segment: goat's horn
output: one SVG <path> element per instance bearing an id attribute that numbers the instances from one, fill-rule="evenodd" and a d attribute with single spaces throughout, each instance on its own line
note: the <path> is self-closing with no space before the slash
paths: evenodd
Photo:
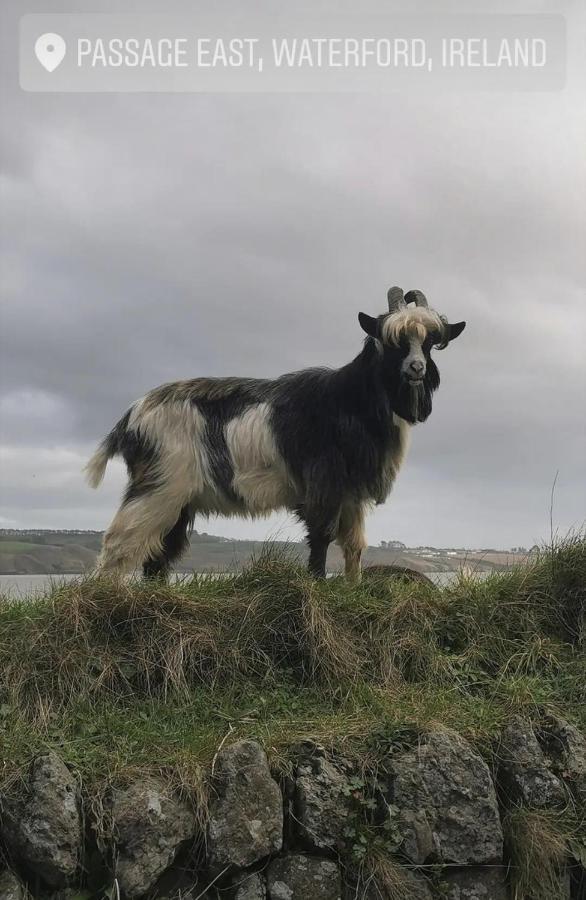
<path id="1" fill-rule="evenodd" d="M 405 303 L 403 291 L 400 287 L 394 286 L 389 289 L 387 295 L 389 310 L 391 313 L 399 310 L 405 308 Z"/>
<path id="2" fill-rule="evenodd" d="M 428 304 L 427 300 L 425 296 L 421 291 L 417 290 L 411 290 L 406 294 L 404 299 L 406 304 L 413 303 L 418 307 L 428 308 Z"/>

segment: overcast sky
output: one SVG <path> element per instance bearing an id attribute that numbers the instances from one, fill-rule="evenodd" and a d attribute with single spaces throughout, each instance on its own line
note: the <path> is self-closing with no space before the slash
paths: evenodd
<path id="1" fill-rule="evenodd" d="M 543 94 L 398 94 L 386 96 L 256 96 L 24 94 L 17 86 L 16 16 L 37 8 L 21 2 L 7 13 L 2 35 L 2 355 L 0 407 L 1 527 L 105 528 L 114 512 L 124 480 L 121 465 L 111 464 L 101 491 L 87 488 L 80 471 L 97 443 L 133 400 L 160 382 L 203 375 L 275 375 L 309 365 L 342 365 L 361 349 L 357 312 L 382 313 L 389 284 L 422 289 L 438 312 L 469 324 L 461 339 L 435 357 L 443 379 L 430 420 L 414 429 L 411 452 L 389 501 L 368 518 L 369 542 L 398 538 L 409 544 L 511 547 L 548 538 L 550 491 L 557 471 L 553 523 L 562 534 L 586 520 L 585 468 L 586 308 L 585 290 L 586 128 L 584 81 L 584 19 L 578 19 L 579 4 L 491 3 L 491 11 L 566 11 L 570 32 L 569 82 L 563 92 Z M 196 521 L 197 529 L 230 536 L 300 536 L 300 528 L 284 515 L 252 523 L 238 520 Z M 69 2 L 68 11 L 84 11 L 84 3 Z M 51 0 L 42 11 L 65 10 Z"/>

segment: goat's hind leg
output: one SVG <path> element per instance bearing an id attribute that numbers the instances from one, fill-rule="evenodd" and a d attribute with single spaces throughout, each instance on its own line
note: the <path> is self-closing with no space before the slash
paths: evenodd
<path id="1" fill-rule="evenodd" d="M 105 534 L 97 566 L 97 574 L 121 576 L 132 571 L 146 560 L 158 558 L 163 553 L 165 536 L 172 531 L 182 512 L 182 502 L 170 491 L 160 485 L 136 496 L 129 492 Z"/>
<path id="2" fill-rule="evenodd" d="M 189 543 L 189 529 L 192 519 L 190 508 L 186 505 L 182 509 L 179 517 L 174 525 L 165 535 L 163 539 L 161 552 L 148 557 L 143 564 L 143 574 L 145 578 L 156 578 L 166 580 L 172 563 L 182 555 Z"/>

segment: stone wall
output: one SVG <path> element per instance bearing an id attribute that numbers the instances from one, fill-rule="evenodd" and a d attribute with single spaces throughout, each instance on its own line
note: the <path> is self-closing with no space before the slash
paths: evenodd
<path id="1" fill-rule="evenodd" d="M 270 770 L 264 750 L 254 741 L 242 740 L 219 750 L 210 773 L 209 806 L 204 810 L 172 790 L 168 783 L 152 776 L 110 789 L 97 801 L 83 801 L 78 777 L 52 752 L 33 759 L 26 785 L 5 792 L 1 799 L 1 825 L 0 900 L 24 900 L 26 896 L 61 898 L 97 897 L 252 900 L 405 900 L 504 900 L 511 896 L 502 815 L 510 805 L 560 811 L 586 802 L 586 740 L 568 723 L 549 717 L 538 730 L 516 717 L 505 727 L 496 755 L 500 767 L 493 773 L 471 745 L 450 731 L 431 731 L 412 746 L 390 748 L 385 764 L 366 774 L 349 761 L 308 741 L 292 749 L 293 770 L 277 782 Z M 570 858 L 560 863 L 559 886 L 550 900 L 584 899 L 584 871 Z"/>

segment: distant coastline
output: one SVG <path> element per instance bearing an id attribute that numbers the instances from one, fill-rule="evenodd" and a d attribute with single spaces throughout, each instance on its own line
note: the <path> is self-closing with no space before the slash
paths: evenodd
<path id="1" fill-rule="evenodd" d="M 102 531 L 0 529 L 0 575 L 73 575 L 88 572 L 93 568 L 102 539 Z M 418 547 L 408 548 L 398 541 L 390 541 L 376 547 L 368 547 L 364 556 L 365 565 L 400 564 L 426 573 L 455 572 L 463 568 L 475 572 L 503 571 L 515 564 L 523 563 L 536 549 L 517 548 L 513 550 Z M 178 572 L 226 572 L 238 570 L 267 546 L 260 541 L 233 540 L 218 536 L 194 532 L 188 551 L 177 568 Z M 297 542 L 272 542 L 275 547 L 286 549 L 304 561 L 307 552 L 305 544 Z M 329 571 L 338 571 L 344 566 L 339 548 L 333 545 L 328 556 Z"/>

